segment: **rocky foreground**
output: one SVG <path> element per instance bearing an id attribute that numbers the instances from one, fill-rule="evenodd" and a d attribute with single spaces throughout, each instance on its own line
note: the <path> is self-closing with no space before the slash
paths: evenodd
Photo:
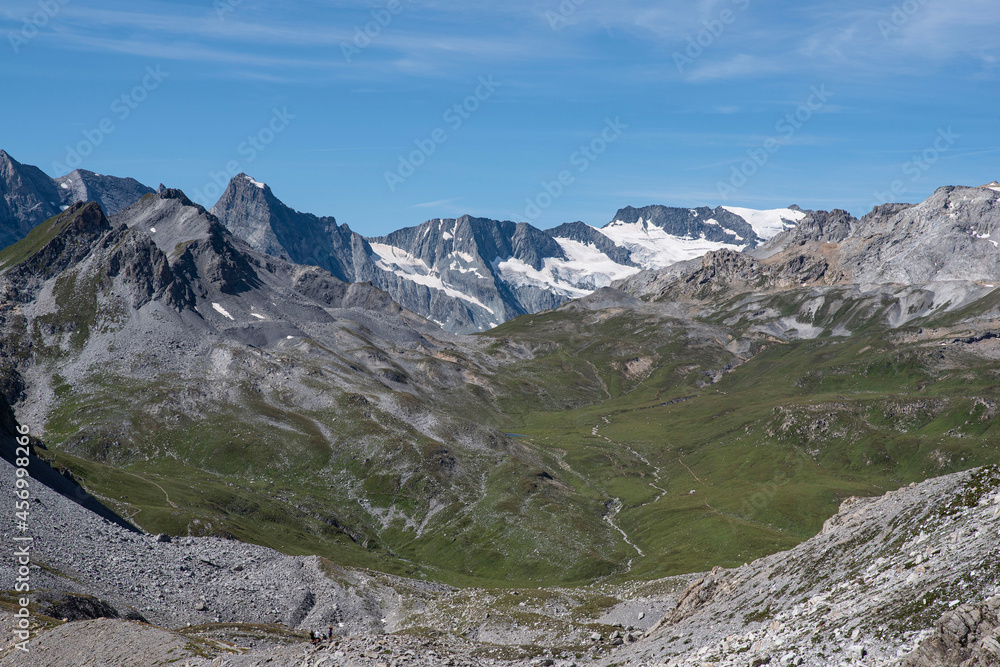
<path id="1" fill-rule="evenodd" d="M 906 667 L 999 665 L 1000 657 L 1000 465 L 938 478 L 870 499 L 850 498 L 818 535 L 795 548 L 734 569 L 623 587 L 507 591 L 463 590 L 339 567 L 316 557 L 289 557 L 262 547 L 212 538 L 167 538 L 134 533 L 101 518 L 42 485 L 32 488 L 31 534 L 35 537 L 31 583 L 36 590 L 31 651 L 25 655 L 6 637 L 0 665 L 349 665 L 380 666 L 541 664 L 650 665 L 895 665 Z M 13 487 L 13 468 L 4 463 L 0 482 L 8 495 Z M 2 568 L 0 589 L 14 589 L 13 568 Z M 12 625 L 12 597 L 3 595 L 5 624 Z M 317 643 L 309 642 L 309 631 L 333 635 Z M 11 545 L 11 530 L 5 527 L 4 542 Z"/>
<path id="2" fill-rule="evenodd" d="M 826 522 L 821 533 L 792 550 L 767 557 L 733 570 L 716 570 L 700 578 L 684 591 L 676 607 L 640 642 L 616 654 L 611 662 L 680 665 L 905 665 L 909 667 L 1000 665 L 1000 546 L 1000 467 L 990 467 L 934 479 L 871 499 L 852 498 L 844 502 L 838 514 Z"/>

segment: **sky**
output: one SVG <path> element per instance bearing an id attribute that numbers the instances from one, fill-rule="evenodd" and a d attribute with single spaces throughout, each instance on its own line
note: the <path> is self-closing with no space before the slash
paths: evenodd
<path id="1" fill-rule="evenodd" d="M 230 177 L 242 171 L 268 184 L 277 197 L 295 209 L 332 217 L 365 235 L 375 236 L 431 219 L 466 214 L 552 227 L 572 220 L 602 226 L 628 205 L 843 208 L 858 216 L 887 201 L 921 201 L 942 185 L 981 185 L 1000 177 L 1000 9 L 995 0 L 816 1 L 756 0 L 504 0 L 316 0 L 311 2 L 223 0 L 123 3 L 98 0 L 5 0 L 0 7 L 0 148 L 55 177 L 77 168 L 178 188 L 210 208 Z"/>

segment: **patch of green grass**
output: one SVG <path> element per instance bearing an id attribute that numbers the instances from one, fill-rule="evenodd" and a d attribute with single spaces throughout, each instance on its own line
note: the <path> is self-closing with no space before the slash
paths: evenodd
<path id="1" fill-rule="evenodd" d="M 25 238 L 12 245 L 0 250 L 0 271 L 21 264 L 35 255 L 67 228 L 77 215 L 77 211 L 67 210 L 43 222 L 31 230 Z"/>

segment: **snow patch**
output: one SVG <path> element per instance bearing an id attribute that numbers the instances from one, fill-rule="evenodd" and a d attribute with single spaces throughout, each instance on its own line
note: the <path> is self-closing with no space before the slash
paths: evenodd
<path id="1" fill-rule="evenodd" d="M 252 184 L 262 190 L 264 189 L 266 184 L 258 181 L 249 176 L 246 176 L 246 179 Z"/>
<path id="2" fill-rule="evenodd" d="M 263 315 L 255 313 L 251 313 L 252 316 L 260 320 L 266 320 L 267 318 Z"/>
<path id="3" fill-rule="evenodd" d="M 230 313 L 218 303 L 213 302 L 212 305 L 213 309 L 229 319 L 234 320 Z"/>
<path id="4" fill-rule="evenodd" d="M 647 223 L 641 219 L 635 223 L 628 223 L 618 220 L 599 230 L 616 244 L 630 251 L 632 261 L 638 264 L 644 269 L 661 269 L 678 262 L 698 258 L 711 251 L 723 249 L 743 250 L 747 245 L 709 241 L 703 238 L 694 239 L 677 237 L 668 233 L 662 228 Z"/>
<path id="5" fill-rule="evenodd" d="M 638 273 L 640 269 L 618 264 L 593 245 L 566 238 L 555 238 L 567 258 L 544 258 L 542 269 L 537 269 L 514 257 L 504 260 L 497 258 L 493 264 L 504 280 L 513 286 L 533 286 L 550 290 L 569 298 L 577 298 L 588 295 L 598 289 L 609 286 L 612 281 Z"/>
<path id="6" fill-rule="evenodd" d="M 445 283 L 436 270 L 431 269 L 424 261 L 397 247 L 385 244 L 369 243 L 374 253 L 371 257 L 379 268 L 409 281 L 443 292 L 449 296 L 461 299 L 477 306 L 495 315 L 495 311 L 474 297 L 463 292 Z"/>
<path id="7" fill-rule="evenodd" d="M 460 260 L 466 264 L 473 264 L 475 258 L 469 253 L 458 251 L 454 251 L 448 254 L 448 258 L 457 258 L 450 262 L 448 269 L 450 271 L 456 271 L 463 274 L 471 273 L 482 279 L 487 279 L 487 277 L 482 275 L 479 271 L 478 267 L 474 266 L 464 266 L 458 261 Z"/>
<path id="8" fill-rule="evenodd" d="M 156 229 L 155 227 L 151 227 L 150 230 L 151 233 L 156 233 Z"/>
<path id="9" fill-rule="evenodd" d="M 64 182 L 59 186 L 63 189 L 70 189 L 70 184 L 69 186 L 68 182 Z"/>
<path id="10" fill-rule="evenodd" d="M 804 212 L 790 209 L 756 210 L 734 207 L 723 207 L 723 209 L 745 220 L 754 230 L 760 238 L 767 240 L 780 233 L 795 226 L 799 222 L 807 216 Z"/>

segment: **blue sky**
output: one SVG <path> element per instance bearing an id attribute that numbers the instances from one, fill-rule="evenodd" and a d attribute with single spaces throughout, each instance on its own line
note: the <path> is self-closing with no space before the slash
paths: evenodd
<path id="1" fill-rule="evenodd" d="M 548 0 L 492 2 L 473 0 L 275 1 L 231 0 L 119 3 L 90 0 L 7 0 L 0 9 L 0 74 L 4 91 L 0 148 L 52 174 L 73 166 L 183 189 L 194 199 L 211 206 L 229 172 L 244 171 L 269 184 L 277 196 L 296 209 L 335 217 L 363 234 L 376 235 L 433 218 L 472 215 L 531 222 L 543 228 L 578 219 L 601 227 L 624 205 L 643 205 L 843 208 L 860 215 L 882 200 L 919 201 L 943 184 L 979 185 L 1000 177 L 999 8 L 994 0 L 821 1 L 701 0 Z"/>

